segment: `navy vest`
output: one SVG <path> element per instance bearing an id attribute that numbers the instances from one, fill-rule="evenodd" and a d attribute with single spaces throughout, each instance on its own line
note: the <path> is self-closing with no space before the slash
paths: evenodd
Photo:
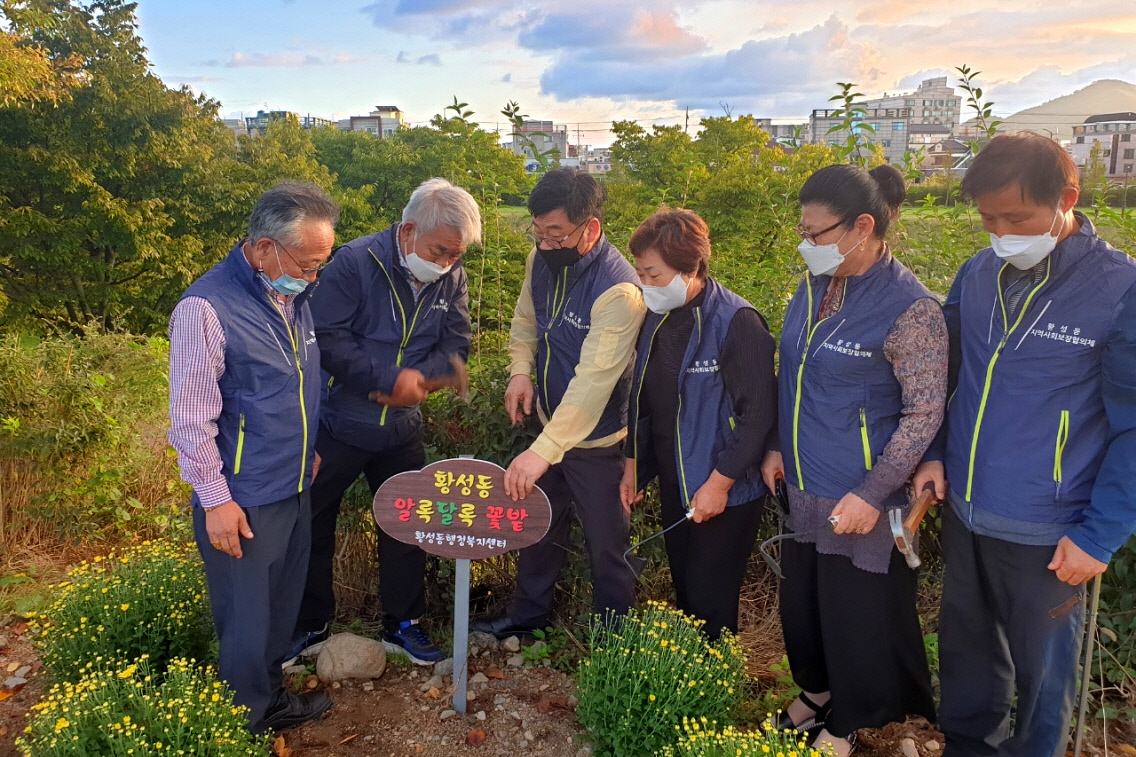
<path id="1" fill-rule="evenodd" d="M 631 265 L 603 236 L 594 247 L 576 263 L 555 274 L 550 270 L 539 253 L 535 253 L 532 267 L 531 288 L 537 323 L 537 340 L 536 390 L 537 400 L 546 417 L 551 419 L 579 365 L 581 349 L 591 327 L 591 311 L 596 299 L 618 283 L 637 283 L 638 279 Z M 626 426 L 627 406 L 632 369 L 630 364 L 616 385 L 595 428 L 587 439 L 599 439 L 621 431 Z"/>
<path id="2" fill-rule="evenodd" d="M 225 371 L 219 381 L 222 403 L 216 440 L 222 463 L 222 471 L 234 500 L 243 507 L 271 504 L 303 491 L 310 484 L 319 407 L 319 355 L 311 316 L 306 300 L 313 287 L 294 297 L 295 325 L 288 323 L 237 244 L 227 258 L 194 282 L 182 297 L 204 297 L 215 310 L 225 336 Z"/>
<path id="3" fill-rule="evenodd" d="M 1016 317 L 1005 318 L 1000 283 L 1008 266 L 987 248 L 963 265 L 956 281 L 961 359 L 957 388 L 948 407 L 946 473 L 954 494 L 974 506 L 1019 521 L 1042 523 L 1079 523 L 1111 436 L 1102 400 L 1101 359 L 1112 320 L 1124 293 L 1136 282 L 1136 261 L 1097 237 L 1089 220 L 1078 214 L 1083 226 L 1048 257 L 1044 281 L 1024 295 Z"/>
<path id="4" fill-rule="evenodd" d="M 788 307 L 780 342 L 779 403 L 779 430 L 786 477 L 796 488 L 836 501 L 859 485 L 898 427 L 902 406 L 902 390 L 883 351 L 884 342 L 896 318 L 919 299 L 933 297 L 914 275 L 889 254 L 862 275 L 843 279 L 844 292 L 843 305 L 835 314 L 818 322 L 816 316 L 832 277 L 804 277 Z M 883 506 L 905 505 L 904 491 L 896 491 Z"/>
<path id="5" fill-rule="evenodd" d="M 434 350 L 445 333 L 447 319 L 450 309 L 465 290 L 466 273 L 460 260 L 443 276 L 422 288 L 416 301 L 399 256 L 396 239 L 400 224 L 396 224 L 383 231 L 351 241 L 335 251 L 336 264 L 360 271 L 358 306 L 350 327 L 363 348 L 376 363 L 414 368 Z M 383 428 L 394 425 L 405 416 L 418 414 L 418 408 L 389 407 L 370 400 L 365 392 L 345 386 L 328 378 L 324 417 L 371 428 Z"/>
<path id="6" fill-rule="evenodd" d="M 678 416 L 675 421 L 675 449 L 681 496 L 688 509 L 692 497 L 708 479 L 722 450 L 727 446 L 734 426 L 733 399 L 728 395 L 720 370 L 720 358 L 729 327 L 736 313 L 743 308 L 754 309 L 750 303 L 710 278 L 706 284 L 703 304 L 693 310 L 694 324 L 681 367 L 678 382 Z M 636 491 L 641 490 L 658 475 L 653 455 L 643 453 L 651 432 L 650 420 L 640 415 L 640 398 L 644 374 L 657 331 L 667 316 L 649 311 L 639 337 L 635 363 L 632 425 L 636 431 L 630 441 L 637 474 Z M 727 506 L 742 504 L 763 496 L 768 491 L 761 479 L 759 464 L 755 464 L 742 479 L 735 481 L 728 494 Z"/>

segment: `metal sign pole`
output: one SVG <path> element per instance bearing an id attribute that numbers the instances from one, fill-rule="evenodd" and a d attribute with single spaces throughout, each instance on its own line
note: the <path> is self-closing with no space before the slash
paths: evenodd
<path id="1" fill-rule="evenodd" d="M 469 599 L 471 564 L 470 559 L 456 559 L 454 615 L 454 635 L 453 648 L 455 692 L 453 698 L 453 707 L 456 712 L 466 714 L 467 702 L 468 665 Z"/>

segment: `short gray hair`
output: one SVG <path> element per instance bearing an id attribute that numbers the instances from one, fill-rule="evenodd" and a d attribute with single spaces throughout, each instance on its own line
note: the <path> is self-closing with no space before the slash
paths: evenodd
<path id="1" fill-rule="evenodd" d="M 443 178 L 431 178 L 422 183 L 412 194 L 403 212 L 402 222 L 414 222 L 418 231 L 423 234 L 428 234 L 440 228 L 452 228 L 460 233 L 463 247 L 479 240 L 481 233 L 481 222 L 479 208 L 473 197 L 465 190 L 455 186 Z"/>
<path id="2" fill-rule="evenodd" d="M 326 221 L 334 228 L 340 217 L 339 206 L 327 191 L 313 183 L 298 181 L 282 181 L 267 191 L 259 198 L 249 218 L 247 233 L 248 239 L 254 243 L 261 238 L 270 238 L 295 247 L 301 243 L 299 228 L 302 223 L 309 220 Z"/>

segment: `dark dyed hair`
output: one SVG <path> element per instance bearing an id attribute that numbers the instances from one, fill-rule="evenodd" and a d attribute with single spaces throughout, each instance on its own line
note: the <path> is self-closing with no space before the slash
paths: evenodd
<path id="1" fill-rule="evenodd" d="M 635 231 L 630 238 L 629 247 L 633 256 L 638 257 L 651 248 L 657 250 L 664 262 L 670 267 L 684 274 L 696 274 L 700 278 L 706 278 L 711 249 L 707 224 L 695 213 L 684 209 L 673 210 L 664 208 L 647 218 Z"/>
<path id="2" fill-rule="evenodd" d="M 900 208 L 906 197 L 906 185 L 902 174 L 890 164 L 882 164 L 869 171 L 862 168 L 846 164 L 838 164 L 825 167 L 817 171 L 807 179 L 798 196 L 801 206 L 812 204 L 822 205 L 839 218 L 843 226 L 851 227 L 859 216 L 866 213 L 872 216 L 875 221 L 874 236 L 883 239 L 891 223 L 898 217 Z"/>
<path id="3" fill-rule="evenodd" d="M 604 190 L 590 174 L 575 168 L 563 168 L 549 171 L 542 177 L 530 193 L 527 206 L 531 216 L 535 218 L 562 208 L 572 224 L 579 224 L 593 216 L 602 221 L 605 196 Z"/>
<path id="4" fill-rule="evenodd" d="M 1080 189 L 1080 179 L 1077 167 L 1070 155 L 1054 140 L 1032 133 L 997 136 L 984 146 L 969 166 L 961 183 L 961 193 L 972 200 L 1017 184 L 1020 188 L 1024 199 L 1040 205 L 1057 205 L 1063 192 L 1070 187 Z"/>

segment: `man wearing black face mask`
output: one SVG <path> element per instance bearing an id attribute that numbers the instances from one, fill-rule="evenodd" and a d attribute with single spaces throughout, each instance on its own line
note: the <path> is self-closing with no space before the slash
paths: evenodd
<path id="1" fill-rule="evenodd" d="M 645 310 L 634 269 L 606 239 L 601 228 L 603 191 L 592 177 L 573 168 L 549 171 L 532 191 L 528 202 L 535 248 L 528 258 L 525 278 L 510 330 L 511 379 L 505 397 L 506 410 L 515 425 L 535 409 L 543 430 L 530 448 L 512 461 L 505 475 L 505 490 L 516 502 L 524 499 L 536 484 L 547 494 L 552 506 L 552 522 L 545 538 L 520 552 L 516 590 L 505 613 L 473 622 L 470 630 L 504 636 L 528 633 L 549 623 L 556 580 L 565 559 L 572 506 L 583 527 L 591 563 L 595 612 L 624 614 L 634 601 L 634 575 L 621 556 L 628 547 L 628 516 L 619 499 L 632 355 Z"/>

